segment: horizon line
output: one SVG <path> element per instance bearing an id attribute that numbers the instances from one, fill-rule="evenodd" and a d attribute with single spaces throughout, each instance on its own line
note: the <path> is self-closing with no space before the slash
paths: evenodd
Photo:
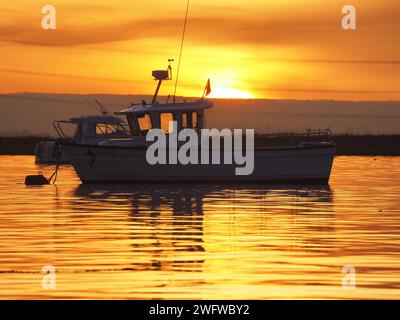
<path id="1" fill-rule="evenodd" d="M 27 94 L 30 95 L 64 95 L 79 96 L 83 95 L 87 96 L 94 95 L 122 96 L 145 96 L 152 97 L 154 94 L 148 94 L 140 93 L 142 94 L 124 93 L 87 93 L 65 92 L 37 92 L 22 91 L 18 92 L 14 92 L 0 93 L 0 98 L 14 98 L 18 99 L 35 100 L 45 100 L 56 102 L 87 104 L 85 102 L 60 100 L 56 101 L 53 99 L 36 99 L 28 97 L 18 97 L 17 95 Z M 265 100 L 272 101 L 322 101 L 345 102 L 355 102 L 353 103 L 361 102 L 400 103 L 400 99 L 395 100 L 391 99 L 360 100 L 339 99 L 329 98 L 322 99 L 318 98 L 303 98 L 299 99 L 293 98 L 242 98 L 238 97 L 226 98 L 211 97 L 206 100 L 230 100 L 253 101 Z M 177 96 L 177 98 L 184 99 L 201 99 L 201 97 L 189 96 Z M 167 98 L 170 95 L 159 95 L 159 97 Z M 347 92 L 340 92 L 345 94 Z M 373 93 L 379 93 L 378 91 Z"/>

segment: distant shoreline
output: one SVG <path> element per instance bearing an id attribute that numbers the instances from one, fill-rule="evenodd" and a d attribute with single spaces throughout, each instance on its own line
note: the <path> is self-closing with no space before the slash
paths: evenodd
<path id="1" fill-rule="evenodd" d="M 359 155 L 382 156 L 400 156 L 400 135 L 336 135 L 333 139 L 337 146 L 337 155 Z M 55 140 L 50 137 L 28 136 L 22 136 L 20 137 L 0 137 L 0 155 L 33 155 L 36 144 L 41 141 Z"/>

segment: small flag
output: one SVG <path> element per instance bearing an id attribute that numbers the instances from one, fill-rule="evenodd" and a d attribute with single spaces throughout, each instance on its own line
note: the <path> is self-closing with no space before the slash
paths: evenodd
<path id="1" fill-rule="evenodd" d="M 203 96 L 208 96 L 211 92 L 211 90 L 210 79 L 208 79 L 206 86 L 204 90 L 204 92 Z"/>

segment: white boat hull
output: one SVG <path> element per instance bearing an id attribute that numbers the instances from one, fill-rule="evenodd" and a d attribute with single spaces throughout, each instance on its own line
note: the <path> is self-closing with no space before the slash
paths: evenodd
<path id="1" fill-rule="evenodd" d="M 302 147 L 295 147 L 255 150 L 254 155 L 254 170 L 252 174 L 247 176 L 235 175 L 236 165 L 218 164 L 161 165 L 151 165 L 147 163 L 145 155 L 146 150 L 142 148 L 91 146 L 69 144 L 63 146 L 82 183 L 126 183 L 149 182 L 234 182 L 293 183 L 328 183 L 336 149 L 333 144 Z"/>

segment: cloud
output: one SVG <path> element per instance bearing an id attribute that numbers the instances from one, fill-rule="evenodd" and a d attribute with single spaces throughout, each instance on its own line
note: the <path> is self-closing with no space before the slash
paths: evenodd
<path id="1" fill-rule="evenodd" d="M 200 44 L 220 44 L 279 45 L 315 44 L 320 40 L 335 39 L 343 35 L 343 31 L 340 27 L 340 15 L 336 12 L 329 14 L 324 13 L 318 14 L 314 12 L 307 14 L 303 13 L 297 15 L 290 13 L 286 15 L 268 16 L 260 15 L 230 16 L 222 14 L 217 14 L 205 16 L 189 16 L 187 38 Z M 48 31 L 42 30 L 37 19 L 15 21 L 13 25 L 3 23 L 0 27 L 0 40 L 17 44 L 48 46 L 74 46 L 153 38 L 175 39 L 181 37 L 183 19 L 176 17 L 163 17 L 159 18 L 149 17 L 146 18 L 116 22 L 100 22 L 79 21 L 75 23 L 59 20 L 57 30 Z M 391 33 L 400 32 L 400 30 L 392 29 L 399 19 L 390 11 L 381 9 L 379 13 L 380 17 L 385 17 L 377 35 L 383 31 L 385 25 L 391 26 L 386 32 Z M 363 20 L 359 24 L 367 27 L 369 20 L 375 27 L 377 18 L 370 11 L 362 13 Z M 366 41 L 373 30 L 359 29 L 357 35 Z"/>

